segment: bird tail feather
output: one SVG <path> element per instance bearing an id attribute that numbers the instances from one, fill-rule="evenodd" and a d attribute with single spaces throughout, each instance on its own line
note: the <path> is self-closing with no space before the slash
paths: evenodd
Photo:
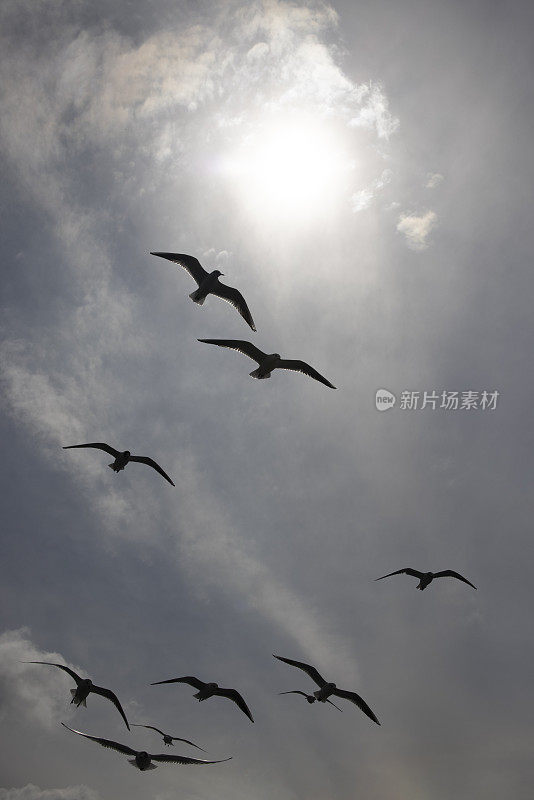
<path id="1" fill-rule="evenodd" d="M 271 373 L 264 374 L 260 374 L 261 368 L 258 367 L 258 368 L 250 373 L 248 374 L 252 377 L 259 379 L 264 379 L 269 378 L 271 377 Z"/>
<path id="2" fill-rule="evenodd" d="M 198 289 L 188 295 L 193 301 L 194 302 L 202 306 L 205 300 L 205 296 L 201 296 L 200 294 L 200 290 Z"/>

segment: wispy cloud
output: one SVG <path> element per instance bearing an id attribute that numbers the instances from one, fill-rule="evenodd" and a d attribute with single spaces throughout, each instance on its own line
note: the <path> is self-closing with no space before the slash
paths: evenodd
<path id="1" fill-rule="evenodd" d="M 428 172 L 426 178 L 425 188 L 431 189 L 437 187 L 444 180 L 444 176 L 439 173 L 432 173 Z"/>
<path id="2" fill-rule="evenodd" d="M 2 700 L 2 715 L 16 719 L 22 716 L 48 729 L 54 728 L 65 715 L 65 700 L 68 695 L 68 691 L 62 681 L 58 681 L 57 670 L 51 668 L 19 663 L 23 661 L 45 661 L 61 663 L 69 666 L 85 678 L 85 671 L 71 664 L 59 653 L 40 650 L 31 640 L 29 630 L 24 628 L 5 632 L 0 635 L 0 693 Z"/>
<path id="3" fill-rule="evenodd" d="M 97 792 L 84 785 L 69 786 L 65 788 L 51 789 L 42 789 L 33 784 L 29 784 L 20 788 L 0 788 L 0 800 L 99 800 L 100 796 Z"/>
<path id="4" fill-rule="evenodd" d="M 405 236 L 408 247 L 414 250 L 419 251 L 426 249 L 429 245 L 428 239 L 431 232 L 437 223 L 437 214 L 430 210 L 420 215 L 413 214 L 409 215 L 401 214 L 397 226 L 397 230 Z"/>
<path id="5" fill-rule="evenodd" d="M 353 212 L 358 212 L 364 210 L 370 206 L 377 193 L 385 187 L 391 180 L 393 175 L 392 170 L 388 168 L 383 171 L 382 174 L 367 187 L 358 191 L 352 195 L 351 202 Z"/>

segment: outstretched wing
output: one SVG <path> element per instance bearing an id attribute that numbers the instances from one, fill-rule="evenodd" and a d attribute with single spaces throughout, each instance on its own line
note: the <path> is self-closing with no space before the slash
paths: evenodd
<path id="1" fill-rule="evenodd" d="M 338 710 L 341 712 L 342 712 L 342 709 L 340 708 L 329 699 L 326 699 L 326 703 L 327 702 L 332 705 Z"/>
<path id="2" fill-rule="evenodd" d="M 404 568 L 380 577 L 374 580 L 380 580 L 387 577 L 394 575 L 401 574 L 407 574 L 414 577 L 421 579 L 424 573 L 418 571 L 411 568 Z"/>
<path id="3" fill-rule="evenodd" d="M 357 693 L 335 688 L 334 694 L 339 697 L 350 700 L 353 703 L 358 706 L 359 709 L 378 725 L 381 725 L 374 713 L 363 699 Z"/>
<path id="4" fill-rule="evenodd" d="M 251 314 L 244 298 L 238 290 L 232 287 L 227 286 L 219 281 L 215 284 L 215 288 L 211 290 L 211 294 L 215 295 L 229 302 L 238 312 L 251 328 L 253 331 L 257 331 Z"/>
<path id="5" fill-rule="evenodd" d="M 171 737 L 173 741 L 178 741 L 186 743 L 191 746 L 201 750 L 201 751 L 206 752 L 205 749 L 188 740 L 182 738 L 176 737 Z"/>
<path id="6" fill-rule="evenodd" d="M 108 453 L 116 459 L 121 453 L 105 443 L 84 443 L 86 444 L 81 444 L 63 447 L 62 449 L 87 448 L 93 448 L 100 449 Z"/>
<path id="7" fill-rule="evenodd" d="M 198 339 L 199 342 L 207 343 L 236 350 L 254 360 L 259 364 L 266 358 L 267 354 L 263 352 L 253 344 L 246 341 L 238 340 L 208 339 Z"/>
<path id="8" fill-rule="evenodd" d="M 321 688 L 327 684 L 324 678 L 320 675 L 315 667 L 307 664 L 286 658 L 277 656 L 273 654 L 275 658 L 288 664 L 296 667 L 302 670 L 307 673 L 316 684 Z"/>
<path id="9" fill-rule="evenodd" d="M 207 278 L 209 274 L 201 265 L 199 261 L 194 257 L 186 254 L 182 254 L 165 252 L 152 252 L 149 254 L 164 258 L 183 267 L 191 276 L 199 286 Z"/>
<path id="10" fill-rule="evenodd" d="M 282 359 L 275 365 L 279 368 L 290 370 L 302 373 L 318 381 L 331 388 L 336 389 L 336 387 L 332 384 L 312 367 L 305 362 L 298 360 L 292 360 Z"/>
<path id="11" fill-rule="evenodd" d="M 153 726 L 141 724 L 138 724 L 132 723 L 132 727 L 142 727 L 153 730 L 157 732 L 161 735 L 164 736 L 164 732 L 157 728 Z"/>
<path id="12" fill-rule="evenodd" d="M 150 760 L 165 763 L 173 763 L 187 765 L 187 764 L 200 765 L 206 765 L 220 763 L 230 760 L 232 757 L 220 760 L 214 761 L 201 760 L 183 756 L 166 754 L 154 755 L 150 754 Z"/>
<path id="13" fill-rule="evenodd" d="M 458 573 L 454 571 L 450 570 L 445 570 L 440 572 L 434 573 L 434 578 L 441 577 L 454 577 L 462 581 L 471 586 L 475 589 L 477 589 L 477 587 L 473 585 L 470 581 Z"/>
<path id="14" fill-rule="evenodd" d="M 104 747 L 115 750 L 126 755 L 131 755 L 135 757 L 138 752 L 129 747 L 120 743 L 110 740 L 98 737 L 91 736 L 69 727 L 69 726 L 62 722 L 61 724 L 70 731 L 76 734 L 94 741 Z"/>
<path id="15" fill-rule="evenodd" d="M 130 456 L 130 461 L 136 462 L 143 463 L 150 466 L 154 469 L 161 475 L 173 486 L 175 486 L 174 482 L 170 478 L 160 466 L 152 459 L 148 457 L 140 456 Z"/>
<path id="16" fill-rule="evenodd" d="M 253 723 L 254 721 L 252 715 L 244 699 L 241 695 L 237 690 L 233 689 L 217 688 L 216 695 L 222 696 L 227 698 L 233 701 L 243 712 Z"/>
<path id="17" fill-rule="evenodd" d="M 41 664 L 50 665 L 60 668 L 69 674 L 73 678 L 77 685 L 79 685 L 82 679 L 71 669 L 63 665 L 51 662 L 33 661 L 25 661 L 21 663 Z"/>
<path id="18" fill-rule="evenodd" d="M 115 706 L 123 718 L 123 719 L 129 731 L 130 727 L 125 714 L 121 705 L 116 695 L 111 690 L 94 685 L 91 685 L 91 692 L 95 693 L 104 697 L 110 700 Z"/>
<path id="19" fill-rule="evenodd" d="M 149 685 L 156 685 L 170 683 L 184 683 L 192 686 L 198 690 L 204 689 L 208 685 L 197 678 L 192 676 L 184 676 L 176 678 L 152 683 Z"/>

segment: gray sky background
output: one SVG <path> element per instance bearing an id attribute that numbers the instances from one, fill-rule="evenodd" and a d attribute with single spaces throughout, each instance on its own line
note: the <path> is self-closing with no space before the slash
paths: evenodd
<path id="1" fill-rule="evenodd" d="M 268 800 L 451 800 L 530 798 L 532 783 L 532 442 L 532 22 L 530 3 L 407 1 L 362 3 L 116 2 L 5 0 L 0 10 L 2 251 L 3 499 L 0 661 L 1 800 L 171 800 Z M 66 732 L 59 722 L 157 753 L 164 747 L 155 733 L 125 727 L 111 705 L 92 695 L 86 711 L 69 706 L 71 681 L 57 669 L 21 665 L 23 659 L 60 660 L 117 692 L 131 722 L 152 723 L 233 761 L 209 768 L 163 767 L 141 776 L 121 756 Z M 211 297 L 201 309 L 187 298 L 195 285 L 182 269 L 148 254 L 152 250 L 191 253 L 243 291 L 258 327 L 254 335 L 230 306 Z M 374 410 L 374 394 L 380 386 L 392 390 L 499 390 L 496 411 Z M 197 344 L 197 337 L 244 338 L 271 352 L 308 361 L 340 388 L 336 393 L 296 373 L 276 372 L 268 382 L 249 379 L 253 364 L 239 354 Z M 347 702 L 342 713 L 276 692 L 314 687 L 308 677 L 272 659 L 272 652 L 312 663 L 337 685 L 361 692 L 382 722 L 380 729 Z M 183 673 L 240 689 L 255 716 L 255 726 L 223 699 L 197 704 L 189 687 L 147 685 Z M 62 445 L 97 440 L 155 458 L 175 480 L 175 490 L 150 470 L 134 464 L 114 476 L 104 452 L 60 450 Z M 405 575 L 374 584 L 377 576 L 408 565 L 423 570 L 457 569 L 479 587 L 477 592 L 457 581 L 437 581 L 422 595 Z"/>

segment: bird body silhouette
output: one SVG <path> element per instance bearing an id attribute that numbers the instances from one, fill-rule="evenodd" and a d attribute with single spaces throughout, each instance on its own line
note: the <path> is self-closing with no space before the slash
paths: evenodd
<path id="1" fill-rule="evenodd" d="M 132 723 L 132 727 L 143 727 L 158 732 L 163 738 L 165 745 L 169 746 L 173 745 L 174 741 L 178 741 L 186 743 L 192 746 L 205 752 L 204 748 L 202 748 L 190 741 L 182 738 L 172 736 L 153 726 L 149 725 L 145 725 Z"/>
<path id="2" fill-rule="evenodd" d="M 108 689 L 97 686 L 89 679 L 83 679 L 71 669 L 63 665 L 51 662 L 35 661 L 25 661 L 21 663 L 52 665 L 64 671 L 72 677 L 76 683 L 76 689 L 70 689 L 72 696 L 71 702 L 78 707 L 82 705 L 87 708 L 86 699 L 90 693 L 101 695 L 111 701 L 115 706 L 121 715 L 129 731 L 130 727 L 122 707 L 115 693 Z"/>
<path id="3" fill-rule="evenodd" d="M 169 482 L 172 486 L 176 486 L 170 478 L 160 466 L 152 459 L 148 457 L 132 455 L 130 451 L 126 450 L 121 452 L 117 450 L 105 443 L 85 443 L 71 446 L 65 446 L 61 449 L 95 448 L 103 450 L 113 456 L 114 461 L 108 465 L 114 472 L 118 473 L 123 470 L 129 462 L 134 462 L 143 463 L 153 468 Z"/>
<path id="4" fill-rule="evenodd" d="M 245 355 L 254 360 L 259 364 L 258 368 L 249 373 L 250 376 L 259 379 L 266 379 L 271 377 L 271 373 L 277 368 L 290 370 L 302 373 L 312 378 L 333 389 L 337 388 L 306 362 L 299 360 L 294 360 L 282 359 L 279 353 L 266 354 L 250 342 L 239 340 L 209 339 L 199 339 L 198 342 L 207 343 L 235 350 Z"/>
<path id="5" fill-rule="evenodd" d="M 374 713 L 363 699 L 357 693 L 344 690 L 337 687 L 335 683 L 328 682 L 322 677 L 314 666 L 283 657 L 278 656 L 273 654 L 276 659 L 302 670 L 321 688 L 312 694 L 318 702 L 326 702 L 330 696 L 334 695 L 349 700 L 353 703 L 376 724 L 381 725 Z"/>
<path id="6" fill-rule="evenodd" d="M 193 696 L 201 702 L 214 696 L 220 696 L 228 698 L 234 702 L 253 723 L 254 721 L 252 715 L 244 699 L 238 691 L 234 689 L 227 689 L 219 687 L 217 683 L 205 683 L 193 676 L 182 676 L 184 677 L 174 678 L 149 684 L 156 685 L 172 683 L 184 683 L 193 686 L 197 691 Z"/>
<path id="7" fill-rule="evenodd" d="M 162 763 L 171 763 L 185 765 L 189 764 L 194 765 L 206 765 L 220 763 L 231 759 L 231 757 L 222 760 L 210 761 L 196 759 L 178 755 L 158 754 L 151 754 L 145 751 L 137 751 L 127 746 L 109 739 L 91 736 L 71 728 L 64 723 L 60 723 L 66 728 L 72 732 L 96 742 L 102 746 L 134 757 L 128 760 L 131 765 L 142 771 L 152 770 L 156 768 L 157 764 L 151 763 L 154 761 Z"/>
<path id="8" fill-rule="evenodd" d="M 188 296 L 198 305 L 202 305 L 208 295 L 212 294 L 228 302 L 235 308 L 252 330 L 256 331 L 254 321 L 243 296 L 239 291 L 220 282 L 218 278 L 224 274 L 218 270 L 214 270 L 209 274 L 195 257 L 185 254 L 162 252 L 151 252 L 152 255 L 164 258 L 183 267 L 198 284 L 198 288 Z"/>
<path id="9" fill-rule="evenodd" d="M 441 577 L 453 577 L 477 589 L 470 581 L 458 573 L 452 570 L 446 570 L 434 573 L 430 572 L 424 573 L 411 568 L 405 568 L 393 572 L 376 579 L 374 580 L 381 580 L 392 575 L 405 574 L 418 578 L 419 582 L 416 588 L 422 591 L 436 578 Z"/>
<path id="10" fill-rule="evenodd" d="M 309 704 L 316 703 L 317 699 L 314 695 L 310 695 L 302 691 L 298 690 L 289 690 L 291 691 L 280 692 L 279 695 L 292 694 L 298 694 L 302 696 L 306 699 Z M 327 702 L 332 705 L 340 711 L 343 711 L 337 705 L 327 698 L 325 702 Z"/>

